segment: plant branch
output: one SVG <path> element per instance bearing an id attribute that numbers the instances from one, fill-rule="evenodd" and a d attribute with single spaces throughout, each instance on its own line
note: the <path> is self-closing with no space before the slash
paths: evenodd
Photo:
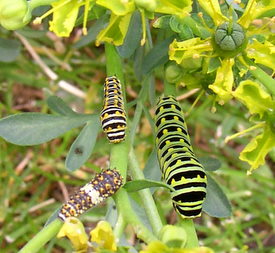
<path id="1" fill-rule="evenodd" d="M 33 253 L 38 252 L 41 248 L 43 246 L 51 239 L 57 234 L 61 227 L 62 227 L 63 223 L 61 220 L 57 219 L 55 219 L 55 220 L 42 229 L 39 233 L 35 235 L 35 237 L 30 240 L 19 252 L 20 253 Z"/>
<path id="2" fill-rule="evenodd" d="M 145 209 L 145 211 L 152 227 L 154 234 L 158 235 L 163 225 L 161 220 L 157 209 L 153 198 L 149 189 L 144 189 L 138 192 L 141 198 L 141 200 Z M 130 169 L 133 179 L 144 179 L 144 176 L 142 172 L 139 167 L 138 162 L 134 153 L 133 149 L 131 149 L 129 155 L 129 161 Z"/>

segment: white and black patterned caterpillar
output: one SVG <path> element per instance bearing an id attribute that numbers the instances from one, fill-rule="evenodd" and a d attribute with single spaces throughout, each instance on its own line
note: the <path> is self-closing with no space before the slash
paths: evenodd
<path id="1" fill-rule="evenodd" d="M 120 81 L 114 76 L 105 78 L 104 89 L 104 104 L 103 109 L 101 112 L 101 117 L 100 117 L 103 130 L 107 135 L 108 138 L 111 143 L 118 143 L 124 140 L 125 136 L 125 131 L 127 127 L 126 119 L 126 115 L 124 107 L 122 92 L 121 85 Z"/>
<path id="2" fill-rule="evenodd" d="M 69 217 L 77 217 L 89 209 L 99 204 L 107 198 L 114 194 L 122 185 L 122 178 L 120 174 L 115 170 L 107 169 L 95 175 L 94 179 L 84 186 L 77 192 L 73 194 L 70 198 L 67 203 L 63 204 L 58 214 L 59 219 L 64 220 Z"/>
<path id="3" fill-rule="evenodd" d="M 193 152 L 182 110 L 179 104 L 175 98 L 171 96 L 160 99 L 158 103 L 156 111 L 155 125 L 156 127 L 156 143 L 158 151 L 158 157 L 163 177 L 167 184 L 171 185 L 175 190 L 172 194 L 172 199 L 175 210 L 184 218 L 193 218 L 201 216 L 202 204 L 206 196 L 206 187 L 207 179 L 203 167 L 198 160 Z"/>

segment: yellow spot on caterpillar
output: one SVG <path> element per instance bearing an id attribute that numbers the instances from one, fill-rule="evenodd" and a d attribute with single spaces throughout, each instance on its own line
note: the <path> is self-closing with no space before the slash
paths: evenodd
<path id="1" fill-rule="evenodd" d="M 173 151 L 175 149 L 173 148 L 169 148 L 168 151 L 169 152 Z"/>
<path id="2" fill-rule="evenodd" d="M 171 109 L 176 109 L 175 105 L 172 104 L 171 107 Z"/>
<path id="3" fill-rule="evenodd" d="M 168 141 L 165 142 L 167 146 L 168 145 L 170 144 L 170 143 L 169 139 Z"/>
<path id="4" fill-rule="evenodd" d="M 198 173 L 197 178 L 197 179 L 201 179 L 200 175 Z"/>
<path id="5" fill-rule="evenodd" d="M 116 111 L 115 113 L 116 115 L 120 115 L 122 114 L 118 111 Z"/>
<path id="6" fill-rule="evenodd" d="M 184 139 L 180 139 L 180 142 L 184 142 Z"/>
<path id="7" fill-rule="evenodd" d="M 165 122 L 165 118 L 162 118 L 161 121 L 161 123 Z"/>
<path id="8" fill-rule="evenodd" d="M 174 120 L 179 120 L 179 117 L 178 116 L 174 116 Z"/>
<path id="9" fill-rule="evenodd" d="M 174 178 L 171 180 L 171 185 L 175 184 L 176 182 Z"/>
<path id="10" fill-rule="evenodd" d="M 162 105 L 160 108 L 160 111 L 164 110 L 164 107 Z"/>
<path id="11" fill-rule="evenodd" d="M 179 132 L 182 132 L 182 129 L 181 128 L 177 128 L 178 133 Z"/>
<path id="12" fill-rule="evenodd" d="M 166 130 L 165 128 L 163 131 L 163 134 L 167 134 L 168 132 L 167 128 Z"/>

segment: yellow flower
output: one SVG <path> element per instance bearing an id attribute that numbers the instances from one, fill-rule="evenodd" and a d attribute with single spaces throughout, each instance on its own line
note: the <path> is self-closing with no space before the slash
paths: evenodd
<path id="1" fill-rule="evenodd" d="M 83 252 L 87 252 L 88 246 L 88 237 L 86 233 L 83 225 L 79 219 L 73 217 L 69 217 L 71 218 L 66 219 L 64 223 L 57 236 L 59 238 L 64 237 L 68 237 L 72 244 L 74 249 L 79 253 Z"/>
<path id="2" fill-rule="evenodd" d="M 104 249 L 116 252 L 117 248 L 115 237 L 113 233 L 111 225 L 108 222 L 104 221 L 99 221 L 97 225 L 95 229 L 94 229 L 90 232 L 91 238 L 91 242 L 95 242 L 98 246 L 98 249 Z"/>

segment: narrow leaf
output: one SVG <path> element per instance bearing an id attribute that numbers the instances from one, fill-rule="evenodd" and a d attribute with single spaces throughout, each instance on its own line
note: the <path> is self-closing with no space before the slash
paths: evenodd
<path id="1" fill-rule="evenodd" d="M 65 116 L 76 115 L 76 111 L 75 113 L 60 97 L 55 96 L 51 96 L 47 99 L 47 103 L 51 110 L 57 113 Z"/>
<path id="2" fill-rule="evenodd" d="M 0 62 L 12 62 L 16 59 L 20 52 L 21 48 L 19 41 L 0 38 Z"/>
<path id="3" fill-rule="evenodd" d="M 77 169 L 85 163 L 90 156 L 93 150 L 96 140 L 100 125 L 99 118 L 95 119 L 87 122 L 86 126 L 84 127 L 72 145 L 69 152 L 65 162 L 67 168 L 71 171 L 73 171 Z"/>
<path id="4" fill-rule="evenodd" d="M 221 162 L 218 160 L 214 158 L 210 157 L 200 157 L 199 160 L 202 164 L 205 170 L 208 171 L 214 171 L 219 169 L 221 165 Z"/>
<path id="5" fill-rule="evenodd" d="M 129 192 L 133 192 L 148 188 L 155 187 L 164 187 L 170 190 L 170 191 L 174 191 L 174 189 L 170 186 L 165 183 L 157 181 L 151 180 L 141 179 L 143 180 L 136 180 L 127 182 L 123 187 Z"/>
<path id="6" fill-rule="evenodd" d="M 141 39 L 142 35 L 141 18 L 140 13 L 136 11 L 132 15 L 128 30 L 122 46 L 120 46 L 117 48 L 119 53 L 121 57 L 125 58 L 129 58 L 140 44 Z"/>
<path id="7" fill-rule="evenodd" d="M 9 116 L 0 120 L 0 136 L 4 138 L 5 140 L 14 144 L 21 145 L 35 145 L 43 143 L 53 139 L 71 129 L 82 125 L 88 121 L 94 119 L 98 117 L 98 115 L 78 115 L 67 117 L 69 116 L 60 116 L 47 114 L 37 113 L 23 113 Z"/>
<path id="8" fill-rule="evenodd" d="M 156 181 L 160 181 L 161 179 L 161 173 L 157 156 L 157 153 L 155 149 L 154 149 L 150 155 L 145 166 L 144 170 L 143 170 L 145 178 Z"/>
<path id="9" fill-rule="evenodd" d="M 168 55 L 169 45 L 172 41 L 174 39 L 170 37 L 158 44 L 153 48 L 152 48 L 149 52 L 145 57 L 142 64 L 142 73 L 145 74 L 149 73 L 151 71 L 156 67 L 168 61 Z"/>
<path id="10" fill-rule="evenodd" d="M 229 217 L 231 214 L 231 205 L 225 194 L 216 181 L 208 174 L 207 175 L 208 182 L 207 185 L 207 193 L 206 198 L 203 204 L 203 211 L 207 213 L 209 215 L 213 217 L 223 218 L 224 217 Z"/>

